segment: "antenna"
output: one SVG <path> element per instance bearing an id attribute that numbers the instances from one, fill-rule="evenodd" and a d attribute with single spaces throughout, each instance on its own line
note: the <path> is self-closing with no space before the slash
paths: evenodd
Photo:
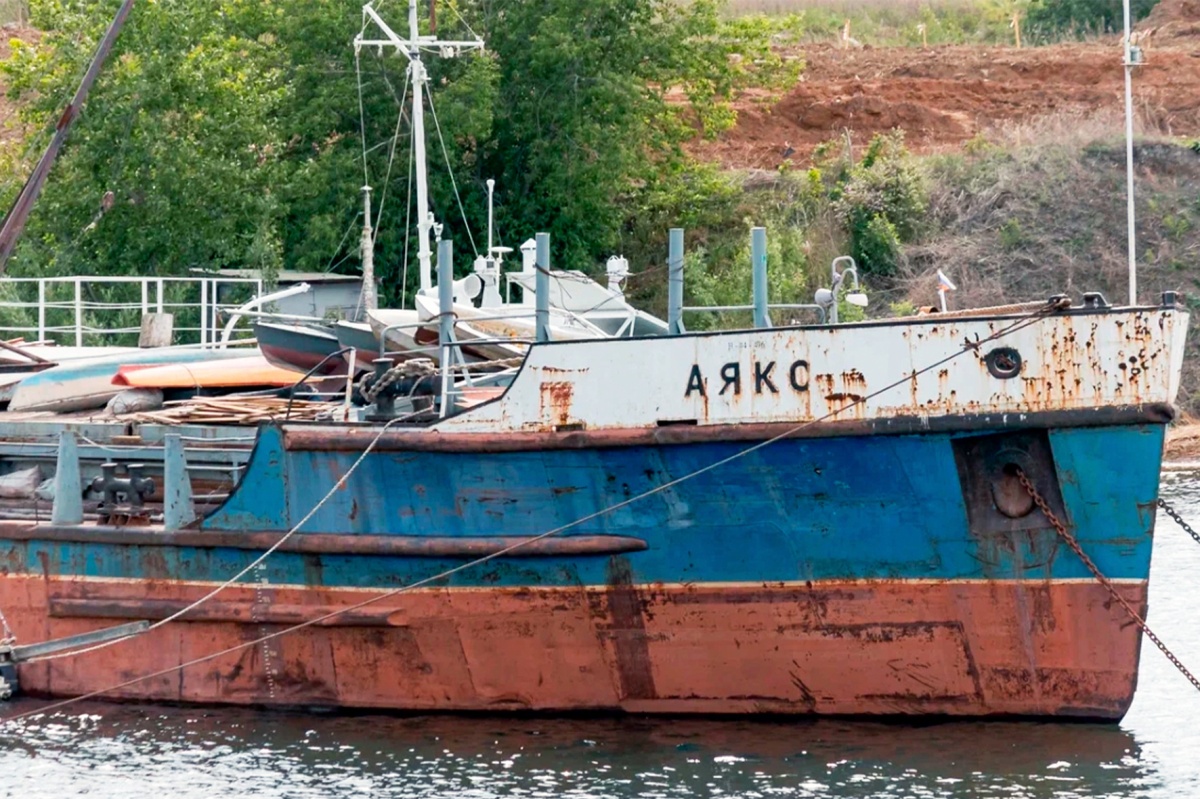
<path id="1" fill-rule="evenodd" d="M 418 259 L 421 289 L 426 291 L 432 288 L 432 252 L 430 244 L 430 231 L 434 230 L 440 239 L 441 226 L 436 224 L 429 210 L 423 105 L 423 93 L 428 77 L 421 59 L 421 51 L 436 48 L 444 54 L 452 54 L 464 49 L 483 48 L 484 44 L 481 39 L 466 41 L 441 41 L 432 36 L 421 36 L 418 27 L 417 0 L 408 0 L 409 39 L 403 39 L 389 26 L 369 3 L 363 6 L 364 31 L 354 38 L 355 48 L 370 47 L 392 47 L 408 58 L 410 78 L 413 91 L 411 113 L 414 163 L 416 176 L 418 250 Z M 382 38 L 366 38 L 367 22 L 372 22 Z"/>
<path id="2" fill-rule="evenodd" d="M 1132 104 L 1132 71 L 1135 66 L 1142 64 L 1141 49 L 1131 45 L 1131 23 L 1130 0 L 1123 0 L 1124 26 L 1124 71 L 1126 139 L 1128 254 L 1129 302 L 1131 306 L 1137 304 L 1136 251 L 1135 201 L 1134 187 L 1133 109 Z"/>
<path id="3" fill-rule="evenodd" d="M 493 202 L 495 181 L 489 178 L 486 182 L 488 193 L 488 228 L 487 251 L 489 257 L 491 257 L 493 248 Z"/>

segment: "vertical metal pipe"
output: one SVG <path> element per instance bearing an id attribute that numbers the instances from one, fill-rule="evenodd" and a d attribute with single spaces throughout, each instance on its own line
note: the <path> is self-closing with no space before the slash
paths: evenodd
<path id="1" fill-rule="evenodd" d="M 452 346 L 454 341 L 453 282 L 453 247 L 451 239 L 438 241 L 437 256 L 437 283 L 439 302 L 439 334 L 441 373 L 441 390 L 440 415 L 443 419 L 449 414 L 452 403 L 451 393 L 453 384 L 451 367 L 459 353 L 456 347 Z"/>
<path id="2" fill-rule="evenodd" d="M 439 343 L 444 346 L 453 341 L 453 329 L 454 325 L 453 310 L 453 247 L 451 239 L 438 241 L 437 259 L 438 294 L 439 300 Z M 443 362 L 448 367 L 449 363 L 444 357 Z"/>
<path id="3" fill-rule="evenodd" d="M 80 347 L 83 345 L 82 337 L 82 319 L 81 296 L 81 282 L 77 277 L 74 281 L 75 326 L 75 346 Z"/>
<path id="4" fill-rule="evenodd" d="M 684 230 L 680 228 L 673 228 L 669 230 L 668 250 L 668 323 L 670 335 L 677 335 L 685 332 L 682 320 L 684 269 Z"/>
<path id="5" fill-rule="evenodd" d="M 754 320 L 754 327 L 759 328 L 765 328 L 771 325 L 768 313 L 767 264 L 767 252 L 766 231 L 765 227 L 754 227 L 751 232 Z"/>
<path id="6" fill-rule="evenodd" d="M 1133 66 L 1131 47 L 1131 23 L 1130 0 L 1123 1 L 1124 24 L 1124 81 L 1125 97 L 1127 196 L 1127 233 L 1129 296 L 1129 303 L 1134 306 L 1137 302 L 1136 253 L 1134 181 L 1133 117 L 1132 98 L 1132 72 Z"/>
<path id="7" fill-rule="evenodd" d="M 201 289 L 200 325 L 200 342 L 202 345 L 207 343 L 208 339 L 208 281 L 202 278 L 200 287 Z"/>
<path id="8" fill-rule="evenodd" d="M 536 341 L 541 342 L 550 340 L 549 303 L 550 279 L 549 272 L 550 268 L 549 233 L 539 232 L 536 236 L 535 317 Z"/>
<path id="9" fill-rule="evenodd" d="M 38 284 L 38 337 L 39 341 L 46 341 L 46 317 L 45 294 L 45 281 L 39 279 Z"/>

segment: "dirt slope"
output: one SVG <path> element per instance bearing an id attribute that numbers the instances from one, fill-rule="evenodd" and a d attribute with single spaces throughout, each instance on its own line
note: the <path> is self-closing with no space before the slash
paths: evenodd
<path id="1" fill-rule="evenodd" d="M 1123 77 L 1121 42 L 1114 38 L 1099 42 L 1023 49 L 982 47 L 892 48 L 844 50 L 831 45 L 810 47 L 803 52 L 808 65 L 800 81 L 773 105 L 764 96 L 747 96 L 738 103 L 739 123 L 716 141 L 696 144 L 696 154 L 736 168 L 776 168 L 790 145 L 793 164 L 802 165 L 815 145 L 848 132 L 856 143 L 863 143 L 876 133 L 899 127 L 905 130 L 911 147 L 921 153 L 958 146 L 980 133 L 1062 111 L 1087 112 L 1123 108 Z M 1180 136 L 1200 136 L 1200 35 L 1165 35 L 1182 27 L 1168 11 L 1183 14 L 1200 0 L 1172 1 L 1157 20 L 1147 19 L 1149 34 L 1142 39 L 1146 64 L 1135 72 L 1135 102 L 1144 124 L 1157 131 Z"/>

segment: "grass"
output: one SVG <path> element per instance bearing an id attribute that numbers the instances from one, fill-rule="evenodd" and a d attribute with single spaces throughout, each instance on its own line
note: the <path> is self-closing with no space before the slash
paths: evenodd
<path id="1" fill-rule="evenodd" d="M 841 41 L 844 24 L 849 23 L 851 38 L 866 46 L 1015 45 L 1015 33 L 1012 24 L 1014 10 L 1027 8 L 1026 0 L 729 0 L 727 10 L 732 18 L 746 24 L 756 24 L 768 29 L 782 42 Z M 1021 11 L 1021 38 L 1024 45 L 1041 45 L 1092 38 L 1100 32 L 1085 26 L 1073 25 L 1054 28 L 1032 25 L 1025 19 L 1026 11 Z"/>

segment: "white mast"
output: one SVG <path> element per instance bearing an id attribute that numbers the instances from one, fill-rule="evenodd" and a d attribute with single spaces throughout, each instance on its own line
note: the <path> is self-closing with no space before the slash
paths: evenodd
<path id="1" fill-rule="evenodd" d="M 430 229 L 434 221 L 428 209 L 427 169 L 425 147 L 425 135 L 423 115 L 423 89 L 426 78 L 424 67 L 420 58 L 418 21 L 416 0 L 409 0 L 410 65 L 409 69 L 412 86 L 412 134 L 415 151 L 414 159 L 416 174 L 418 252 L 420 287 L 424 291 L 432 288 L 431 269 Z"/>
<path id="2" fill-rule="evenodd" d="M 383 35 L 383 39 L 369 39 L 365 37 L 366 28 L 355 40 L 355 46 L 393 47 L 410 59 L 409 73 L 412 87 L 411 121 L 414 146 L 414 163 L 416 172 L 418 259 L 421 290 L 432 289 L 432 253 L 430 243 L 430 233 L 435 221 L 428 207 L 427 161 L 423 109 L 424 87 L 427 77 L 420 55 L 421 48 L 437 47 L 443 56 L 451 57 L 462 49 L 483 48 L 483 41 L 441 41 L 432 36 L 420 36 L 416 0 L 409 0 L 409 39 L 402 39 L 389 27 L 370 4 L 363 6 L 364 22 L 371 20 Z"/>
<path id="3" fill-rule="evenodd" d="M 1132 89 L 1132 69 L 1141 63 L 1141 50 L 1132 44 L 1130 0 L 1123 0 L 1124 28 L 1124 76 L 1127 202 L 1127 234 L 1129 301 L 1130 305 L 1137 305 L 1136 248 L 1135 198 L 1134 189 L 1134 165 Z"/>

